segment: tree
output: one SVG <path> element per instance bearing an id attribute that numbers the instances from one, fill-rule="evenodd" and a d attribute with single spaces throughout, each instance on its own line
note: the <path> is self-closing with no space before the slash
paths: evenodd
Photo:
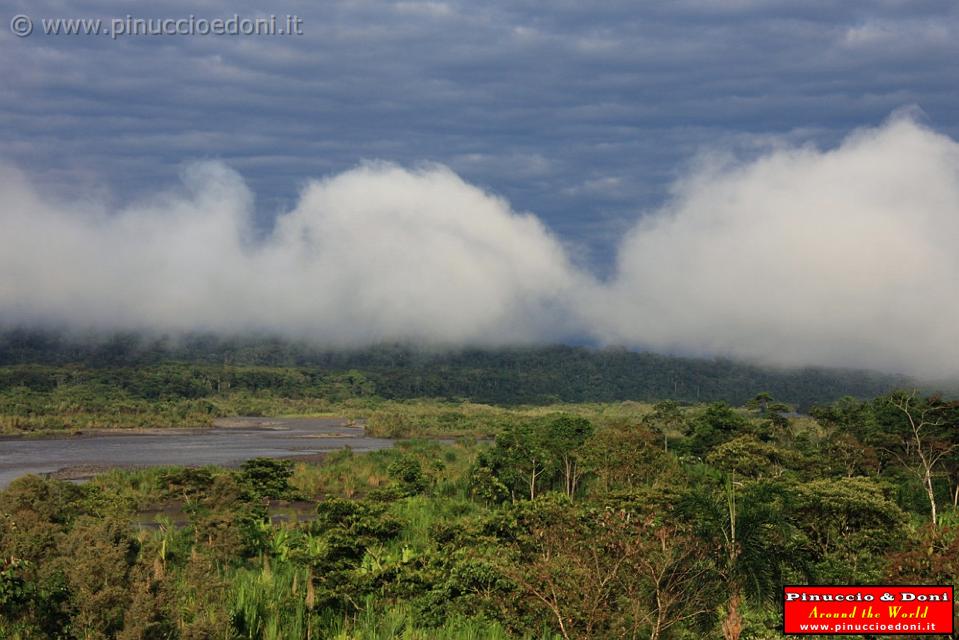
<path id="1" fill-rule="evenodd" d="M 31 599 L 30 589 L 24 575 L 27 563 L 23 560 L 13 557 L 0 559 L 0 631 L 4 631 L 3 620 L 11 620 L 18 616 L 19 612 L 29 604 Z"/>
<path id="2" fill-rule="evenodd" d="M 246 488 L 252 498 L 259 499 L 287 499 L 297 496 L 289 481 L 293 474 L 293 463 L 288 460 L 265 458 L 254 458 L 243 463 L 239 476 L 241 484 Z"/>
<path id="3" fill-rule="evenodd" d="M 703 456 L 716 446 L 741 434 L 749 427 L 747 419 L 724 402 L 711 404 L 691 421 L 687 427 L 690 434 L 690 446 L 693 453 L 698 456 Z"/>
<path id="4" fill-rule="evenodd" d="M 746 403 L 747 408 L 758 410 L 761 416 L 765 416 L 768 408 L 769 404 L 774 402 L 773 396 L 768 392 L 763 391 L 759 393 Z"/>
<path id="5" fill-rule="evenodd" d="M 944 523 L 939 526 L 926 525 L 919 531 L 919 535 L 903 544 L 896 552 L 888 555 L 885 578 L 891 584 L 930 584 L 943 585 L 954 584 L 959 573 L 959 526 Z M 959 628 L 959 608 L 953 608 L 954 628 Z"/>
<path id="6" fill-rule="evenodd" d="M 594 426 L 585 418 L 570 416 L 561 416 L 548 424 L 545 436 L 547 448 L 552 451 L 553 459 L 561 460 L 564 485 L 564 491 L 570 499 L 574 498 L 583 469 L 581 463 L 582 452 L 584 445 L 594 432 Z"/>
<path id="7" fill-rule="evenodd" d="M 763 442 L 751 435 L 743 435 L 728 441 L 714 448 L 706 457 L 706 463 L 738 476 L 757 479 L 766 476 L 780 477 L 788 468 L 797 468 L 801 466 L 802 456 L 792 451 Z"/>
<path id="8" fill-rule="evenodd" d="M 772 601 L 778 594 L 787 568 L 797 568 L 803 555 L 799 551 L 801 540 L 796 530 L 786 519 L 788 495 L 779 484 L 756 482 L 740 486 L 729 473 L 722 489 L 707 490 L 699 489 L 688 494 L 678 507 L 680 514 L 693 523 L 698 535 L 714 553 L 715 566 L 726 588 L 726 605 L 721 627 L 724 640 L 738 640 L 743 628 L 741 609 L 744 597 L 759 603 Z"/>
<path id="9" fill-rule="evenodd" d="M 317 516 L 306 529 L 306 535 L 300 537 L 289 546 L 289 551 L 295 557 L 308 560 L 310 585 L 307 590 L 316 608 L 345 605 L 357 609 L 362 590 L 355 580 L 355 572 L 370 548 L 393 540 L 403 527 L 396 518 L 388 513 L 385 505 L 366 501 L 332 498 L 319 503 L 316 510 Z"/>
<path id="10" fill-rule="evenodd" d="M 821 444 L 821 448 L 815 452 L 822 473 L 840 474 L 847 477 L 876 475 L 879 468 L 879 456 L 875 448 L 864 444 L 853 434 L 839 430 L 835 430 L 828 434 Z"/>
<path id="11" fill-rule="evenodd" d="M 429 485 L 429 480 L 423 472 L 421 463 L 413 454 L 404 453 L 388 465 L 387 472 L 391 478 L 397 482 L 404 493 L 411 495 L 420 493 L 427 489 Z"/>
<path id="12" fill-rule="evenodd" d="M 953 429 L 953 437 L 956 443 L 951 449 L 950 453 L 942 458 L 942 462 L 949 485 L 952 506 L 954 510 L 959 510 L 959 445 L 959 429 Z"/>
<path id="13" fill-rule="evenodd" d="M 938 523 L 938 507 L 934 481 L 941 462 L 959 446 L 949 441 L 946 431 L 948 427 L 954 431 L 959 424 L 950 413 L 955 413 L 956 404 L 946 403 L 937 397 L 926 399 L 919 398 L 916 390 L 909 393 L 897 393 L 889 397 L 889 403 L 903 414 L 908 425 L 907 439 L 901 459 L 904 466 L 912 471 L 921 482 L 929 502 L 931 522 L 935 527 Z"/>
<path id="14" fill-rule="evenodd" d="M 161 473 L 159 480 L 165 487 L 167 495 L 172 498 L 181 498 L 186 505 L 193 503 L 207 492 L 212 484 L 214 479 L 213 471 L 209 468 L 198 468 L 187 467 L 166 471 Z"/>
<path id="15" fill-rule="evenodd" d="M 607 426 L 600 428 L 588 442 L 582 454 L 582 465 L 598 480 L 594 484 L 601 492 L 636 489 L 643 485 L 670 478 L 672 472 L 679 472 L 675 457 L 668 454 L 657 444 L 658 437 L 644 425 L 628 425 L 624 426 Z"/>
<path id="16" fill-rule="evenodd" d="M 69 628 L 76 637 L 92 640 L 111 638 L 122 628 L 125 613 L 130 604 L 129 575 L 138 553 L 138 546 L 127 523 L 111 519 L 98 519 L 83 515 L 65 537 L 60 550 L 61 556 L 54 561 L 61 569 L 69 584 L 71 619 Z"/>
<path id="17" fill-rule="evenodd" d="M 674 626 L 702 616 L 712 611 L 713 596 L 710 586 L 710 578 L 713 572 L 707 551 L 684 527 L 658 524 L 652 519 L 629 521 L 628 514 L 605 514 L 606 521 L 616 518 L 622 523 L 620 527 L 606 525 L 608 530 L 625 538 L 621 551 L 628 559 L 626 570 L 622 575 L 628 602 L 634 603 L 634 608 L 625 619 L 627 624 L 632 620 L 631 637 L 637 637 L 637 623 L 643 622 L 648 629 L 649 640 L 659 640 Z"/>
<path id="18" fill-rule="evenodd" d="M 642 517 L 629 511 L 578 507 L 564 498 L 542 498 L 524 504 L 515 515 L 522 531 L 511 546 L 512 555 L 499 563 L 503 572 L 518 585 L 519 591 L 565 638 L 618 638 L 659 640 L 674 626 L 712 611 L 712 598 L 707 579 L 711 571 L 705 548 L 683 528 L 664 524 L 655 517 Z"/>
<path id="19" fill-rule="evenodd" d="M 643 418 L 643 422 L 656 432 L 660 434 L 663 440 L 663 448 L 664 452 L 668 452 L 668 444 L 670 432 L 677 432 L 681 433 L 685 427 L 686 421 L 685 415 L 676 401 L 670 400 L 665 400 L 654 405 L 653 412 Z"/>
<path id="20" fill-rule="evenodd" d="M 848 583 L 864 583 L 875 582 L 880 578 L 881 564 L 880 560 L 885 552 L 902 541 L 907 517 L 899 507 L 886 494 L 887 489 L 884 484 L 871 478 L 818 479 L 798 484 L 790 489 L 789 507 L 784 516 L 803 534 L 805 554 L 813 563 L 812 569 L 816 579 L 823 582 Z"/>
<path id="21" fill-rule="evenodd" d="M 522 426 L 512 426 L 497 436 L 493 446 L 478 457 L 477 466 L 478 470 L 488 469 L 488 474 L 480 473 L 473 476 L 480 477 L 486 475 L 500 483 L 508 489 L 511 499 L 515 502 L 517 497 L 525 494 L 531 501 L 539 494 L 540 482 L 546 472 L 554 468 L 555 462 L 551 454 L 555 453 L 544 438 L 544 430 L 530 425 Z"/>

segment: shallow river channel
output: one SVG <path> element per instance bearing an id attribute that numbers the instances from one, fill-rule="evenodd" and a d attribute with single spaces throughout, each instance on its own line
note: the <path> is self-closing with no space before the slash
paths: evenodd
<path id="1" fill-rule="evenodd" d="M 332 418 L 235 418 L 216 421 L 216 426 L 204 429 L 173 429 L 131 432 L 93 432 L 46 439 L 0 438 L 0 489 L 18 477 L 30 473 L 55 475 L 69 479 L 79 480 L 110 467 L 137 467 L 167 465 L 216 465 L 233 466 L 255 457 L 274 457 L 291 458 L 315 456 L 346 447 L 361 452 L 391 447 L 392 440 L 367 437 L 362 426 L 353 426 L 347 420 Z"/>

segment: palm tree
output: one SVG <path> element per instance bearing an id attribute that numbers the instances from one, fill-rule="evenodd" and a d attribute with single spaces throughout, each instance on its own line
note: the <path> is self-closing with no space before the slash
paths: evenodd
<path id="1" fill-rule="evenodd" d="M 715 554 L 714 561 L 719 577 L 725 585 L 727 594 L 725 617 L 721 625 L 724 640 L 738 640 L 742 631 L 741 605 L 744 599 L 756 602 L 768 602 L 777 599 L 782 584 L 784 571 L 791 567 L 805 570 L 800 559 L 805 555 L 797 551 L 801 539 L 798 533 L 782 516 L 787 496 L 778 486 L 767 482 L 753 482 L 743 486 L 729 473 L 721 490 L 691 492 L 679 508 L 694 522 L 698 535 L 704 538 Z"/>

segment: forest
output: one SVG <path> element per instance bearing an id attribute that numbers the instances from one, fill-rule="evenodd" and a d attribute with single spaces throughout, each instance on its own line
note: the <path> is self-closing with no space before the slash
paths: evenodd
<path id="1" fill-rule="evenodd" d="M 802 414 L 766 391 L 755 393 L 742 404 L 633 401 L 490 406 L 471 399 L 392 399 L 379 396 L 375 377 L 360 371 L 248 365 L 158 363 L 139 365 L 47 363 L 0 368 L 0 412 L 5 432 L 21 437 L 88 428 L 202 424 L 213 415 L 356 415 L 365 418 L 369 432 L 396 438 L 394 448 L 362 454 L 345 449 L 318 462 L 256 458 L 236 467 L 114 469 L 80 485 L 31 475 L 17 479 L 0 493 L 0 637 L 13 639 L 437 639 L 759 639 L 780 637 L 782 584 L 955 584 L 959 568 L 959 402 L 911 390 L 819 403 Z"/>
<path id="2" fill-rule="evenodd" d="M 673 400 L 692 403 L 724 401 L 738 406 L 762 391 L 803 409 L 848 395 L 868 399 L 896 389 L 918 387 L 959 393 L 959 381 L 942 381 L 932 385 L 903 376 L 865 371 L 814 368 L 786 369 L 758 366 L 730 360 L 680 357 L 622 349 L 564 345 L 502 348 L 430 348 L 388 343 L 361 349 L 322 349 L 310 343 L 268 336 L 225 337 L 198 333 L 173 338 L 142 333 L 109 333 L 84 335 L 46 330 L 11 329 L 0 332 L 0 366 L 41 365 L 65 370 L 40 372 L 17 369 L 0 381 L 0 389 L 15 385 L 46 388 L 58 382 L 88 382 L 118 385 L 133 397 L 195 398 L 222 389 L 272 390 L 279 395 L 325 395 L 324 380 L 350 372 L 363 374 L 362 393 L 388 399 L 442 398 L 500 405 Z M 170 368 L 173 362 L 185 366 L 177 371 Z"/>

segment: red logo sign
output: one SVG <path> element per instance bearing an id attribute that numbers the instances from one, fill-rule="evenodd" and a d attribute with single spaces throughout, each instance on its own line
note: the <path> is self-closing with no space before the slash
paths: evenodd
<path id="1" fill-rule="evenodd" d="M 954 591 L 952 586 L 891 585 L 887 586 L 847 586 L 792 585 L 783 587 L 784 633 L 802 635 L 820 634 L 837 635 L 950 635 L 954 633 Z"/>

